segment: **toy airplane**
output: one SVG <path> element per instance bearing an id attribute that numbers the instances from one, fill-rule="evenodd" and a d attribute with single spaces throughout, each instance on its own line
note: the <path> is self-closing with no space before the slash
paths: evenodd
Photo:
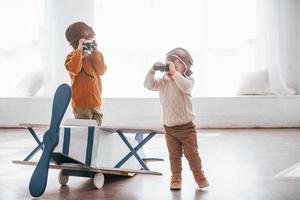
<path id="1" fill-rule="evenodd" d="M 28 129 L 38 143 L 38 145 L 29 156 L 22 161 L 13 161 L 13 163 L 18 164 L 36 166 L 34 171 L 30 180 L 29 188 L 30 194 L 34 197 L 38 197 L 42 195 L 46 188 L 49 168 L 61 170 L 58 178 L 60 185 L 66 185 L 70 176 L 90 177 L 94 179 L 94 186 L 99 189 L 103 187 L 104 183 L 104 174 L 108 174 L 124 176 L 133 176 L 137 174 L 162 175 L 162 173 L 150 171 L 145 162 L 152 161 L 160 161 L 163 159 L 151 158 L 143 158 L 141 148 L 156 134 L 162 133 L 162 130 L 155 130 L 148 128 L 118 127 L 98 127 L 92 123 L 83 125 L 84 120 L 70 120 L 62 126 L 60 126 L 62 119 L 69 104 L 71 96 L 71 88 L 66 84 L 62 84 L 57 89 L 54 96 L 52 108 L 52 115 L 49 128 L 45 133 L 43 137 L 43 142 L 39 141 L 33 130 L 34 127 L 44 127 L 40 125 L 28 124 L 21 124 Z M 124 136 L 125 131 L 127 133 L 149 133 L 147 137 L 140 139 L 137 143 Z M 38 162 L 28 161 L 40 148 L 43 152 Z M 81 138 L 79 146 L 70 142 L 78 141 L 78 137 Z M 107 134 L 115 132 L 118 134 Z M 83 146 L 83 150 L 78 148 Z"/>

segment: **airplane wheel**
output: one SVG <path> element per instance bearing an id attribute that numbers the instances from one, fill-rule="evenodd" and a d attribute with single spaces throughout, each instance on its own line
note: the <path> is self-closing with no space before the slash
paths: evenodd
<path id="1" fill-rule="evenodd" d="M 67 185 L 68 179 L 69 181 L 69 176 L 66 176 L 62 174 L 63 170 L 62 169 L 59 173 L 58 178 L 59 183 L 63 186 Z"/>
<path id="2" fill-rule="evenodd" d="M 93 181 L 94 182 L 94 186 L 98 189 L 101 189 L 103 187 L 104 183 L 104 174 L 102 173 L 96 173 L 96 174 Z"/>

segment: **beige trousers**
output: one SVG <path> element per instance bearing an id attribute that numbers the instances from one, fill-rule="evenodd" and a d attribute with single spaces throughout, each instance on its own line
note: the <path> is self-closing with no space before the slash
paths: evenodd
<path id="1" fill-rule="evenodd" d="M 74 107 L 73 110 L 74 117 L 77 119 L 93 119 L 97 121 L 98 126 L 102 124 L 103 116 L 103 115 L 101 111 L 100 107 L 90 108 L 84 108 Z"/>

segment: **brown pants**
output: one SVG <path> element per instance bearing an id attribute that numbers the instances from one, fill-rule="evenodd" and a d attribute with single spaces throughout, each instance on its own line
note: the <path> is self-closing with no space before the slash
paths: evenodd
<path id="1" fill-rule="evenodd" d="M 189 163 L 190 168 L 193 173 L 195 180 L 200 178 L 203 176 L 201 160 L 198 151 L 197 139 L 196 132 L 196 128 L 192 121 L 186 124 L 178 126 L 170 127 L 164 126 L 166 134 L 165 135 L 166 140 L 169 153 L 170 167 L 171 167 L 172 177 L 181 177 L 182 163 L 181 159 L 184 152 L 184 154 Z"/>
<path id="2" fill-rule="evenodd" d="M 102 124 L 103 116 L 103 114 L 101 112 L 100 107 L 90 108 L 84 108 L 74 107 L 73 110 L 74 117 L 77 119 L 93 119 L 97 121 L 98 126 Z"/>

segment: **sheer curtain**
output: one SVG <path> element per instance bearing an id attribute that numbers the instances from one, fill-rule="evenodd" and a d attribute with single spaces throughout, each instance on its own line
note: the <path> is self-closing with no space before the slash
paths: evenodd
<path id="1" fill-rule="evenodd" d="M 67 54 L 72 51 L 71 47 L 68 43 L 65 37 L 65 31 L 70 24 L 76 21 L 83 21 L 87 23 L 92 26 L 94 25 L 94 0 L 84 0 L 84 4 L 82 0 L 53 0 L 49 1 L 45 1 L 45 25 L 43 30 L 42 45 L 42 51 L 44 79 L 44 91 L 42 92 L 44 96 L 52 96 L 59 84 L 65 82 L 70 83 L 70 79 L 69 75 L 64 66 L 65 59 Z"/>
<path id="2" fill-rule="evenodd" d="M 30 0 L 26 1 L 16 0 L 12 1 L 8 0 L 0 0 L 0 22 L 1 28 L 0 35 L 1 39 L 0 52 L 0 97 L 17 96 L 22 95 L 22 92 L 16 87 L 23 82 L 21 81 L 26 74 L 34 71 L 38 71 L 42 69 L 40 34 L 41 28 L 43 24 L 43 7 L 44 5 L 42 0 Z"/>
<path id="3" fill-rule="evenodd" d="M 270 89 L 273 94 L 284 95 L 289 95 L 293 94 L 298 90 L 299 74 L 298 70 L 299 66 L 298 52 L 299 42 L 298 24 L 299 22 L 297 14 L 298 8 L 298 0 L 257 0 L 257 66 L 262 66 L 267 69 L 270 87 Z"/>

